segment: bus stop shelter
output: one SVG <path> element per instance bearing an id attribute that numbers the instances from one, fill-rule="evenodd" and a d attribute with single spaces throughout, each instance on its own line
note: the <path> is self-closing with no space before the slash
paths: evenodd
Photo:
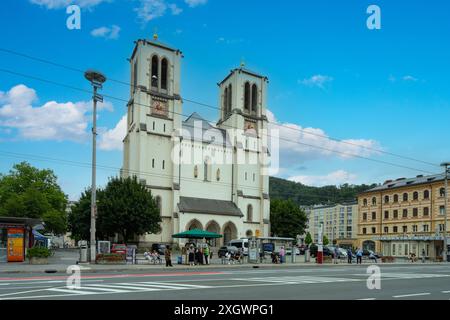
<path id="1" fill-rule="evenodd" d="M 291 262 L 295 262 L 295 252 L 294 243 L 296 240 L 295 238 L 281 237 L 256 237 L 258 238 L 253 238 L 249 246 L 249 250 L 257 250 L 260 258 L 258 262 L 262 262 L 264 257 L 268 254 L 273 254 L 271 253 L 279 254 L 281 248 L 284 247 L 286 255 L 285 258 L 285 262 L 287 263 L 289 259 L 287 257 L 290 253 L 291 257 Z M 249 262 L 257 262 L 254 258 L 255 255 L 253 254 L 251 259 L 249 259 Z"/>

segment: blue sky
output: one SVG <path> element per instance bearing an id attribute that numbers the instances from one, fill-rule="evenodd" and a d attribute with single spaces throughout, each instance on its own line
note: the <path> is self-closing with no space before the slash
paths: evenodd
<path id="1" fill-rule="evenodd" d="M 448 130 L 450 115 L 450 41 L 450 3 L 444 0 L 418 1 L 346 0 L 286 1 L 226 0 L 4 0 L 0 15 L 1 48 L 13 50 L 84 70 L 93 67 L 102 71 L 110 78 L 129 82 L 129 58 L 136 38 L 151 38 L 156 27 L 161 41 L 181 49 L 184 54 L 182 69 L 182 97 L 217 106 L 217 83 L 233 68 L 245 61 L 246 67 L 270 77 L 268 107 L 278 123 L 295 125 L 297 129 L 346 140 L 353 144 L 338 143 L 294 130 L 282 130 L 286 138 L 410 167 L 412 170 L 297 145 L 282 145 L 280 176 L 313 185 L 382 182 L 386 179 L 423 174 L 420 170 L 438 173 L 438 167 L 374 152 L 354 145 L 362 145 L 437 164 L 450 158 L 450 145 Z M 39 167 L 53 168 L 65 192 L 74 200 L 90 182 L 90 169 L 56 162 L 43 161 L 29 155 L 89 163 L 91 152 L 89 129 L 91 124 L 89 94 L 60 87 L 0 71 L 0 172 L 7 172 L 14 163 L 25 160 Z M 99 164 L 120 169 L 123 154 L 117 147 L 118 124 L 125 113 L 125 104 L 119 101 L 109 100 L 100 110 L 98 124 L 105 133 L 100 137 Z M 0 51 L 0 68 L 31 75 L 85 89 L 90 89 L 82 74 L 29 60 Z M 81 30 L 69 30 L 66 26 L 66 8 L 71 2 L 81 6 Z M 367 7 L 376 3 L 381 9 L 381 30 L 370 30 L 366 27 Z M 218 111 L 185 102 L 183 113 L 198 112 L 209 120 L 217 120 Z M 127 86 L 108 81 L 102 92 L 124 99 L 130 97 Z M 98 170 L 100 184 L 104 184 L 108 177 L 118 172 L 111 170 Z"/>

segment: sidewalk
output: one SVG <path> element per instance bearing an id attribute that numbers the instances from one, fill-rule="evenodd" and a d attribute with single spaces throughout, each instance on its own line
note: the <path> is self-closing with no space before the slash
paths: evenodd
<path id="1" fill-rule="evenodd" d="M 98 273 L 99 272 L 149 271 L 150 272 L 175 271 L 214 272 L 210 269 L 216 270 L 241 269 L 251 269 L 255 268 L 264 269 L 281 268 L 304 267 L 315 267 L 319 268 L 324 267 L 347 267 L 351 265 L 345 263 L 333 264 L 328 263 L 319 265 L 314 262 L 307 263 L 299 261 L 294 263 L 274 264 L 265 263 L 261 264 L 251 264 L 247 263 L 241 264 L 216 264 L 192 266 L 175 264 L 171 269 L 164 266 L 166 265 L 142 264 L 133 265 L 131 264 L 111 265 L 89 264 L 78 264 L 82 271 Z M 18 263 L 0 264 L 0 274 L 7 273 L 41 273 L 45 274 L 50 273 L 66 273 L 67 267 L 73 264 L 62 264 L 32 265 L 26 262 L 24 263 Z M 412 265 L 410 266 L 427 265 L 445 265 L 442 263 L 433 263 L 428 262 L 424 264 L 420 263 L 384 263 L 379 262 L 377 265 L 395 266 Z M 367 266 L 374 263 L 366 262 L 359 266 Z M 356 264 L 352 264 L 351 266 L 357 266 Z"/>

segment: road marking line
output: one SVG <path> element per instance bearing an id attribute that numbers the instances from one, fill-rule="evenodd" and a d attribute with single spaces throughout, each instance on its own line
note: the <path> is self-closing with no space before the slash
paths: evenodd
<path id="1" fill-rule="evenodd" d="M 45 289 L 48 291 L 52 291 L 66 293 L 70 293 L 74 295 L 85 295 L 92 294 L 92 292 L 84 291 L 76 289 L 69 289 L 55 288 L 51 288 L 49 289 Z M 22 299 L 27 297 L 21 297 L 17 299 Z"/>
<path id="2" fill-rule="evenodd" d="M 442 293 L 446 293 L 444 294 L 449 293 L 450 293 L 450 291 L 442 291 Z"/>
<path id="3" fill-rule="evenodd" d="M 128 290 L 123 290 L 110 288 L 106 288 L 99 285 L 91 285 L 89 286 L 85 286 L 80 288 L 80 289 L 85 290 L 96 290 L 110 292 L 120 292 L 125 293 L 132 292 Z M 79 289 L 74 289 L 77 290 Z"/>
<path id="4" fill-rule="evenodd" d="M 147 290 L 147 288 L 133 286 L 131 286 L 135 284 L 127 285 L 128 284 L 122 285 L 121 284 L 115 285 L 104 284 L 100 285 L 97 286 L 99 286 L 109 288 L 127 289 L 136 290 L 140 291 L 141 290 Z M 89 287 L 93 287 L 97 285 L 89 285 Z M 159 289 L 153 289 L 156 290 L 161 290 Z"/>
<path id="5" fill-rule="evenodd" d="M 376 300 L 376 298 L 362 298 L 360 299 L 356 299 L 359 300 Z"/>
<path id="6" fill-rule="evenodd" d="M 210 286 L 198 285 L 184 284 L 178 283 L 174 283 L 156 282 L 140 282 L 138 283 L 133 283 L 133 285 L 141 285 L 139 284 L 146 285 L 153 285 L 172 286 L 179 287 L 196 288 L 207 288 Z"/>
<path id="7" fill-rule="evenodd" d="M 400 295 L 393 296 L 393 298 L 411 297 L 416 296 L 420 296 L 429 295 L 432 293 L 418 293 L 414 294 L 410 294 Z"/>

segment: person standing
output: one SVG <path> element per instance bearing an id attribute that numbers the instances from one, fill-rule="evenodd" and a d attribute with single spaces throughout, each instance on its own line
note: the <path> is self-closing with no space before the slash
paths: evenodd
<path id="1" fill-rule="evenodd" d="M 173 267 L 172 263 L 171 262 L 171 250 L 169 246 L 166 246 L 166 248 L 164 254 L 166 262 L 166 267 Z"/>
<path id="2" fill-rule="evenodd" d="M 203 252 L 205 259 L 205 264 L 208 265 L 209 265 L 209 256 L 210 252 L 208 244 L 205 244 L 205 247 Z"/>
<path id="3" fill-rule="evenodd" d="M 362 264 L 362 262 L 363 250 L 360 248 L 359 248 L 356 253 L 357 260 L 357 264 Z"/>
<path id="4" fill-rule="evenodd" d="M 189 251 L 188 258 L 190 266 L 194 266 L 195 264 L 195 253 L 193 245 L 191 245 L 189 249 Z"/>
<path id="5" fill-rule="evenodd" d="M 280 263 L 284 263 L 285 261 L 285 250 L 283 245 L 280 250 Z"/>
<path id="6" fill-rule="evenodd" d="M 353 254 L 351 248 L 348 248 L 347 251 L 348 264 L 352 264 L 352 260 Z"/>
<path id="7" fill-rule="evenodd" d="M 422 263 L 425 263 L 426 256 L 425 249 L 422 249 Z"/>

